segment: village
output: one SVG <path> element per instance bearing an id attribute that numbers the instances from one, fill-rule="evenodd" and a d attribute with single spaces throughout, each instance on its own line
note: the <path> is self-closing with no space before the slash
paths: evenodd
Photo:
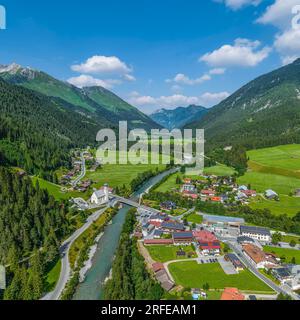
<path id="1" fill-rule="evenodd" d="M 297 292 L 300 288 L 300 265 L 293 261 L 283 261 L 280 256 L 272 252 L 275 247 L 300 250 L 299 244 L 292 248 L 290 244 L 285 242 L 275 244 L 271 241 L 275 232 L 266 228 L 247 225 L 243 218 L 206 214 L 193 209 L 181 208 L 178 215 L 178 206 L 174 201 L 168 200 L 159 204 L 159 209 L 148 206 L 149 202 L 145 201 L 145 205 L 138 207 L 138 222 L 134 235 L 138 239 L 139 249 L 145 259 L 148 269 L 165 290 L 172 294 L 183 287 L 188 287 L 173 268 L 179 263 L 190 262 L 208 267 L 218 265 L 221 269 L 224 284 L 228 283 L 227 278 L 248 272 L 255 280 L 259 280 L 269 289 L 268 293 L 260 294 L 259 290 L 246 290 L 231 286 L 225 286 L 218 289 L 219 300 L 251 300 L 263 297 L 271 300 L 276 298 L 278 292 L 298 298 Z M 211 175 L 194 178 L 177 179 L 178 187 L 172 191 L 194 201 L 221 203 L 229 206 L 236 203 L 248 204 L 252 197 L 257 197 L 257 192 L 248 186 L 243 185 L 239 186 L 232 177 L 220 177 Z M 93 189 L 93 193 L 87 201 L 80 198 L 73 199 L 74 205 L 81 210 L 100 208 L 115 199 L 115 204 L 118 200 L 113 189 L 106 184 L 100 188 Z M 208 298 L 210 285 L 209 281 L 201 287 L 190 288 L 190 296 L 196 300 Z M 266 190 L 262 196 L 274 201 L 278 201 L 278 195 L 272 190 Z M 91 181 L 84 181 L 73 187 L 81 191 L 91 186 Z M 79 162 L 75 161 L 74 174 L 82 172 Z M 94 162 L 90 153 L 83 153 L 84 160 Z M 186 218 L 192 215 L 195 219 L 193 223 Z M 193 278 L 197 279 L 198 275 L 193 273 Z M 163 257 L 165 253 L 167 258 Z"/>

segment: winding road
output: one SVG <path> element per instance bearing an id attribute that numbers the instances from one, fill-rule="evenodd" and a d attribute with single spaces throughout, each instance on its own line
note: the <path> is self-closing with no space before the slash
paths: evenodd
<path id="1" fill-rule="evenodd" d="M 72 186 L 74 187 L 78 185 L 77 184 L 82 180 L 80 179 L 83 179 L 86 174 L 86 170 L 85 159 L 83 155 L 83 153 L 81 153 L 81 163 L 82 161 L 81 168 L 81 172 L 79 176 L 72 182 Z"/>
<path id="2" fill-rule="evenodd" d="M 60 276 L 58 281 L 54 290 L 46 295 L 40 300 L 59 300 L 60 297 L 70 277 L 71 273 L 71 269 L 69 261 L 69 251 L 72 245 L 78 237 L 90 227 L 106 210 L 110 205 L 100 210 L 89 216 L 85 224 L 81 228 L 77 230 L 62 244 L 60 248 L 61 260 L 62 263 Z"/>

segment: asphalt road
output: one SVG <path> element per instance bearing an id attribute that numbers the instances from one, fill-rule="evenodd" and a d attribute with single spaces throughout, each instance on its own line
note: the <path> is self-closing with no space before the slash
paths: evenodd
<path id="1" fill-rule="evenodd" d="M 85 158 L 84 157 L 82 152 L 81 154 L 81 161 L 82 163 L 81 168 L 81 172 L 79 176 L 72 182 L 72 185 L 75 186 L 82 180 L 80 179 L 83 179 L 86 174 Z"/>
<path id="2" fill-rule="evenodd" d="M 72 245 L 77 238 L 85 231 L 105 212 L 108 206 L 91 215 L 87 220 L 87 222 L 79 229 L 74 232 L 71 237 L 70 237 L 62 244 L 60 248 L 61 260 L 62 263 L 60 276 L 58 281 L 54 290 L 46 295 L 40 300 L 59 300 L 60 297 L 70 277 L 71 273 L 71 269 L 69 261 L 69 251 Z"/>

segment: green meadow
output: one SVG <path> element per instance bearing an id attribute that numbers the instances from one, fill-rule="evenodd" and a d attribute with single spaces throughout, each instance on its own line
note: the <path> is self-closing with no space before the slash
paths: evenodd
<path id="1" fill-rule="evenodd" d="M 291 261 L 294 257 L 296 261 L 296 264 L 300 264 L 300 250 L 294 249 L 279 248 L 277 247 L 264 246 L 263 248 L 265 252 L 274 253 L 277 257 L 282 259 L 283 261 L 287 263 L 291 263 Z"/>
<path id="2" fill-rule="evenodd" d="M 210 175 L 223 176 L 230 176 L 234 175 L 235 171 L 234 169 L 225 165 L 218 164 L 218 165 L 210 167 L 205 168 L 204 170 L 204 174 Z"/>
<path id="3" fill-rule="evenodd" d="M 226 275 L 221 267 L 219 263 L 205 264 L 199 264 L 195 261 L 184 261 L 170 264 L 169 269 L 177 285 L 180 285 L 191 288 L 196 287 L 202 288 L 204 284 L 208 283 L 211 289 L 223 289 L 226 287 L 235 287 L 243 291 L 261 293 L 273 293 L 273 290 L 247 270 L 241 271 L 240 273 L 232 275 Z"/>
<path id="4" fill-rule="evenodd" d="M 152 246 L 145 246 L 153 260 L 164 263 L 164 262 L 181 259 L 186 259 L 189 257 L 187 256 L 177 256 L 177 252 L 181 249 L 185 251 L 187 253 L 191 252 L 195 252 L 195 250 L 190 246 L 181 246 L 183 247 L 174 246 L 170 245 L 170 246 L 159 245 L 156 245 Z M 191 257 L 195 257 L 197 256 L 193 256 Z"/>
<path id="5" fill-rule="evenodd" d="M 300 211 L 300 198 L 294 196 L 295 189 L 300 189 L 300 145 L 293 144 L 262 149 L 248 151 L 247 154 L 249 158 L 248 167 L 248 172 L 243 176 L 238 178 L 238 183 L 247 185 L 250 184 L 251 188 L 255 189 L 262 194 L 268 189 L 272 189 L 279 194 L 280 201 L 272 201 L 264 199 L 261 195 L 251 200 L 250 206 L 254 208 L 261 209 L 267 208 L 274 214 L 285 214 L 292 216 Z"/>

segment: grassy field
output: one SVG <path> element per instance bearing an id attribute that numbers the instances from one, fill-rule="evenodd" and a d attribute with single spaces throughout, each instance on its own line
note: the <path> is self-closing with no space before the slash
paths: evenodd
<path id="1" fill-rule="evenodd" d="M 289 242 L 293 240 L 297 243 L 300 244 L 300 237 L 287 235 L 283 235 L 282 238 L 282 242 L 284 242 L 291 243 Z"/>
<path id="2" fill-rule="evenodd" d="M 202 288 L 204 284 L 208 283 L 211 289 L 223 289 L 226 287 L 235 287 L 243 291 L 254 292 L 273 293 L 272 289 L 253 275 L 250 271 L 246 270 L 234 275 L 226 275 L 221 267 L 218 263 L 208 264 L 198 264 L 194 261 L 190 261 L 184 262 L 180 262 L 169 264 L 169 269 L 177 284 L 186 287 L 197 287 Z"/>
<path id="3" fill-rule="evenodd" d="M 225 165 L 220 165 L 222 164 L 214 166 L 213 167 L 209 167 L 204 169 L 204 174 L 220 176 L 230 176 L 234 174 L 235 172 L 235 170 L 234 169 L 229 167 Z"/>
<path id="4" fill-rule="evenodd" d="M 153 260 L 157 261 L 158 262 L 165 262 L 180 259 L 186 259 L 187 257 L 188 256 L 182 257 L 177 257 L 176 252 L 180 250 L 180 246 L 168 246 L 158 245 L 156 246 L 145 246 Z M 194 252 L 195 250 L 190 246 L 182 246 L 181 248 L 186 252 Z M 197 256 L 192 256 L 195 257 Z"/>
<path id="5" fill-rule="evenodd" d="M 46 276 L 45 283 L 46 281 L 46 291 L 49 292 L 53 290 L 59 278 L 61 269 L 61 260 L 59 259 L 52 267 L 49 271 Z"/>
<path id="6" fill-rule="evenodd" d="M 287 175 L 293 177 L 298 176 L 300 179 L 300 145 L 293 144 L 291 145 L 286 145 L 269 148 L 254 150 L 248 152 L 248 156 L 252 162 L 252 166 L 258 165 L 257 169 L 256 171 L 260 170 L 264 171 L 263 167 L 267 167 L 268 173 L 271 167 L 272 169 L 272 173 L 282 175 Z"/>
<path id="7" fill-rule="evenodd" d="M 124 184 L 129 187 L 131 181 L 137 177 L 139 173 L 142 173 L 146 171 L 153 170 L 157 168 L 160 170 L 165 168 L 165 165 L 161 164 L 157 165 L 147 164 L 139 164 L 135 165 L 129 164 L 125 165 L 117 164 L 107 164 L 95 172 L 88 171 L 86 175 L 86 179 L 90 179 L 95 182 L 94 187 L 99 187 L 106 183 L 107 183 L 112 187 L 121 186 Z"/>
<path id="8" fill-rule="evenodd" d="M 269 209 L 272 213 L 277 215 L 285 213 L 289 216 L 293 216 L 298 212 L 300 211 L 300 198 L 292 197 L 286 195 L 280 194 L 280 201 L 276 202 L 278 201 L 267 200 L 261 197 L 257 197 L 251 201 L 251 207 L 255 209 L 265 209 L 265 208 Z"/>
<path id="9" fill-rule="evenodd" d="M 41 189 L 45 189 L 48 190 L 49 194 L 53 196 L 55 199 L 60 200 L 68 199 L 76 194 L 74 193 L 65 193 L 61 192 L 61 187 L 58 185 L 52 183 L 40 178 L 36 177 L 32 177 L 33 184 L 35 185 L 38 180 L 39 184 L 39 185 Z"/>
<path id="10" fill-rule="evenodd" d="M 279 194 L 289 195 L 290 192 L 294 192 L 295 188 L 300 188 L 300 179 L 272 174 L 263 173 L 251 171 L 248 171 L 245 175 L 238 178 L 238 184 L 250 184 L 252 188 L 255 188 L 259 192 L 263 193 L 266 190 L 271 188 Z"/>
<path id="11" fill-rule="evenodd" d="M 293 258 L 297 259 L 296 260 L 296 264 L 300 264 L 300 250 L 293 249 L 277 248 L 266 246 L 263 247 L 263 248 L 265 252 L 268 252 L 276 254 L 277 257 L 282 259 L 283 257 L 284 262 L 289 263 L 290 263 Z"/>
<path id="12" fill-rule="evenodd" d="M 176 189 L 180 188 L 180 185 L 176 184 L 176 178 L 179 176 L 182 180 L 184 177 L 184 175 L 180 173 L 175 173 L 168 177 L 168 179 L 163 183 L 155 189 L 155 191 L 160 192 L 166 192 L 174 190 L 172 189 Z"/>
<path id="13" fill-rule="evenodd" d="M 193 213 L 191 215 L 190 213 L 187 217 L 187 221 L 192 223 L 201 224 L 203 220 L 203 216 L 199 214 Z"/>
<path id="14" fill-rule="evenodd" d="M 286 145 L 275 147 L 248 151 L 247 155 L 250 159 L 248 163 L 249 171 L 243 176 L 238 178 L 238 183 L 247 185 L 249 184 L 260 193 L 264 193 L 268 189 L 272 189 L 280 195 L 280 202 L 266 200 L 261 197 L 258 197 L 251 201 L 251 207 L 259 209 L 269 208 L 273 214 L 286 214 L 292 216 L 299 212 L 300 206 L 300 198 L 292 196 L 296 189 L 300 188 L 300 145 Z"/>

